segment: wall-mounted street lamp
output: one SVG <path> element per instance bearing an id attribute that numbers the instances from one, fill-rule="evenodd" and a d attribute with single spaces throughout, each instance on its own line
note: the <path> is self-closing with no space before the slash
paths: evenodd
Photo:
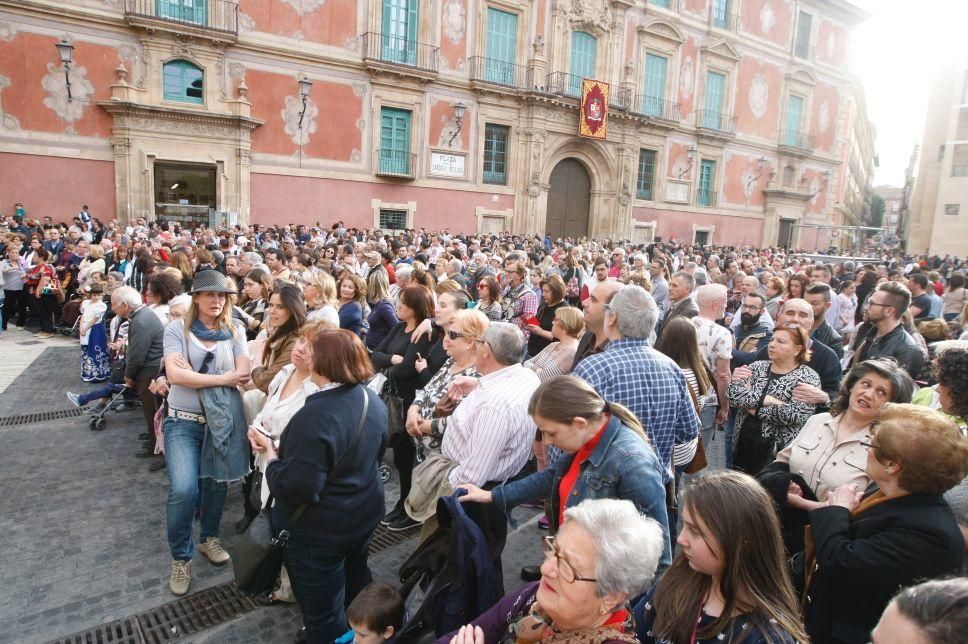
<path id="1" fill-rule="evenodd" d="M 301 109 L 299 116 L 298 128 L 301 130 L 303 121 L 307 108 L 307 104 L 313 83 L 304 75 L 298 79 L 299 94 L 301 101 Z"/>
<path id="2" fill-rule="evenodd" d="M 823 185 L 818 188 L 817 190 L 810 194 L 810 199 L 817 195 L 821 192 L 825 190 L 829 184 L 830 173 L 831 174 L 830 170 L 826 170 L 824 173 Z"/>
<path id="3" fill-rule="evenodd" d="M 696 158 L 698 151 L 694 145 L 687 151 L 688 163 L 687 167 L 680 171 L 678 177 L 680 180 L 694 167 Z"/>
<path id="4" fill-rule="evenodd" d="M 452 135 L 448 143 L 448 146 L 452 145 L 457 136 L 461 131 L 463 119 L 467 109 L 466 105 L 461 102 L 459 102 L 453 106 L 456 123 L 456 129 Z"/>
<path id="5" fill-rule="evenodd" d="M 748 179 L 747 184 L 747 192 L 749 192 L 754 184 L 758 181 L 758 179 L 762 176 L 766 161 L 765 157 L 761 156 L 757 163 L 757 175 Z"/>
<path id="6" fill-rule="evenodd" d="M 68 102 L 72 102 L 71 84 L 69 75 L 69 71 L 72 63 L 73 53 L 74 46 L 65 39 L 63 39 L 55 45 L 64 68 Z"/>

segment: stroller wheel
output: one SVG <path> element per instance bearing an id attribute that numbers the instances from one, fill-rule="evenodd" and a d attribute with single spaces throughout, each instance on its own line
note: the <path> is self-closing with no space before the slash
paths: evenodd
<path id="1" fill-rule="evenodd" d="M 95 431 L 103 431 L 106 426 L 106 419 L 102 417 L 95 417 L 90 419 L 89 424 L 90 430 Z"/>
<path id="2" fill-rule="evenodd" d="M 385 484 L 390 480 L 391 476 L 391 469 L 386 464 L 381 464 L 379 467 L 379 474 L 381 482 Z"/>

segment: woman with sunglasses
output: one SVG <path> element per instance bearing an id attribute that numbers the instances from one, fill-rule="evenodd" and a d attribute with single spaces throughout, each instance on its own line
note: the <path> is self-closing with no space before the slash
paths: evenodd
<path id="1" fill-rule="evenodd" d="M 469 624 L 438 639 L 437 644 L 497 644 L 508 641 L 523 641 L 594 644 L 635 642 L 635 632 L 626 603 L 642 592 L 652 582 L 663 551 L 663 534 L 659 522 L 640 514 L 634 504 L 626 500 L 606 499 L 589 499 L 564 512 L 565 520 L 558 534 L 543 539 L 544 561 L 540 568 L 540 579 L 506 596 Z"/>
<path id="2" fill-rule="evenodd" d="M 501 300 L 501 292 L 496 277 L 492 275 L 484 275 L 478 280 L 477 287 L 478 299 L 474 306 L 475 309 L 481 311 L 490 321 L 501 321 L 502 317 Z"/>
<path id="3" fill-rule="evenodd" d="M 911 401 L 914 383 L 906 371 L 891 359 L 878 358 L 858 363 L 849 371 L 829 412 L 813 415 L 793 440 L 777 454 L 777 459 L 756 477 L 777 502 L 787 553 L 794 554 L 804 548 L 804 530 L 808 522 L 808 512 L 824 505 L 817 500 L 825 500 L 830 491 L 850 482 L 862 490 L 871 482 L 865 470 L 867 454 L 861 443 L 870 438 L 876 418 L 886 403 L 907 403 Z"/>
<path id="4" fill-rule="evenodd" d="M 167 533 L 172 559 L 169 587 L 176 596 L 188 593 L 191 577 L 191 564 L 196 548 L 193 536 L 197 506 L 201 545 L 197 548 L 215 565 L 224 565 L 231 559 L 222 547 L 219 532 L 228 483 L 242 479 L 250 470 L 250 452 L 242 400 L 237 387 L 249 381 L 250 364 L 243 325 L 232 318 L 232 302 L 235 290 L 218 271 L 201 271 L 196 275 L 191 289 L 192 303 L 184 319 L 174 321 L 166 327 L 164 337 L 164 365 L 169 385 L 167 415 L 164 420 L 164 446 L 170 483 L 167 501 Z"/>

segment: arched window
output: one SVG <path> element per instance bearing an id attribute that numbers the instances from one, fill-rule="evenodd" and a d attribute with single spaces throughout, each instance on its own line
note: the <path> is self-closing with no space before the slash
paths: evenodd
<path id="1" fill-rule="evenodd" d="M 188 61 L 182 60 L 175 60 L 164 64 L 163 71 L 163 77 L 164 99 L 169 100 L 200 104 L 204 103 L 204 73 L 202 69 Z"/>

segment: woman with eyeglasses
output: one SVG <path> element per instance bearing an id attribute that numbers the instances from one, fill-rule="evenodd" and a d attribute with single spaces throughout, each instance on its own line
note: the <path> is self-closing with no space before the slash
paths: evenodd
<path id="1" fill-rule="evenodd" d="M 871 482 L 865 470 L 867 454 L 861 443 L 870 438 L 876 418 L 886 403 L 907 403 L 911 401 L 914 382 L 904 369 L 891 359 L 879 358 L 858 363 L 849 371 L 829 412 L 812 415 L 796 437 L 778 453 L 775 461 L 756 476 L 777 504 L 787 553 L 794 554 L 804 548 L 804 529 L 808 524 L 808 512 L 822 506 L 830 491 L 850 482 L 863 490 Z"/>
<path id="2" fill-rule="evenodd" d="M 174 321 L 166 327 L 164 337 L 164 365 L 169 385 L 166 416 L 164 420 L 164 445 L 170 485 L 167 501 L 167 533 L 172 559 L 169 587 L 176 596 L 188 593 L 191 579 L 191 565 L 196 549 L 194 538 L 196 507 L 200 526 L 200 550 L 213 565 L 224 565 L 231 560 L 221 543 L 219 532 L 228 483 L 242 479 L 250 470 L 250 455 L 244 411 L 238 387 L 249 381 L 250 364 L 243 325 L 232 318 L 232 301 L 235 289 L 218 271 L 201 271 L 196 275 L 191 289 L 192 303 L 184 319 Z"/>
<path id="3" fill-rule="evenodd" d="M 675 560 L 659 581 L 633 608 L 638 639 L 643 644 L 720 644 L 724 642 L 742 642 L 748 644 L 791 644 L 808 641 L 799 618 L 799 610 L 789 577 L 778 524 L 771 499 L 751 477 L 735 471 L 723 471 L 697 478 L 683 490 L 680 502 L 682 525 L 677 541 L 681 549 Z"/>
<path id="4" fill-rule="evenodd" d="M 865 491 L 854 484 L 842 485 L 829 493 L 824 506 L 811 511 L 812 546 L 802 553 L 803 568 L 807 573 L 803 621 L 812 641 L 836 644 L 860 644 L 868 642 L 870 633 L 896 590 L 928 579 L 939 579 L 962 574 L 965 542 L 950 508 L 942 495 L 968 475 L 968 438 L 942 413 L 916 405 L 890 404 L 883 407 L 867 445 L 866 473 L 874 484 Z"/>
<path id="5" fill-rule="evenodd" d="M 627 603 L 649 586 L 654 578 L 663 550 L 663 535 L 660 523 L 639 513 L 634 504 L 626 500 L 606 499 L 589 499 L 564 511 L 564 522 L 558 534 L 543 539 L 544 561 L 540 568 L 540 580 L 507 595 L 469 624 L 439 638 L 436 644 L 497 644 L 508 641 L 598 644 L 635 643 L 635 633 Z"/>

